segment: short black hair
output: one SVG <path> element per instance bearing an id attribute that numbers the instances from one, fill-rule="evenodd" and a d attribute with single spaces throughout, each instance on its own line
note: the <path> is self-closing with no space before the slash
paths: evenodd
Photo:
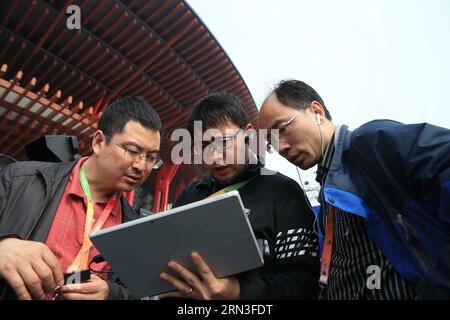
<path id="1" fill-rule="evenodd" d="M 202 129 L 205 130 L 226 124 L 234 124 L 242 128 L 246 126 L 250 122 L 244 103 L 239 97 L 227 92 L 214 92 L 216 93 L 211 93 L 197 101 L 188 120 L 188 129 L 192 136 L 194 132 L 194 121 L 202 121 Z"/>
<path id="2" fill-rule="evenodd" d="M 98 129 L 103 131 L 105 135 L 112 137 L 116 134 L 121 133 L 127 123 L 132 120 L 137 122 L 148 129 L 160 132 L 162 128 L 161 120 L 158 114 L 151 105 L 146 102 L 142 97 L 122 97 L 111 103 L 105 111 L 99 120 Z"/>
<path id="3" fill-rule="evenodd" d="M 282 104 L 293 108 L 302 110 L 308 108 L 311 102 L 317 101 L 323 106 L 326 118 L 331 121 L 332 117 L 319 94 L 310 86 L 304 82 L 297 80 L 281 80 L 276 86 L 270 95 L 275 95 L 276 99 Z"/>

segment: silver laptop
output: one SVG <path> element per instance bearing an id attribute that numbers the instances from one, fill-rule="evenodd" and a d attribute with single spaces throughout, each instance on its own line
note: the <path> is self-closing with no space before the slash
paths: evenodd
<path id="1" fill-rule="evenodd" d="M 138 297 L 151 296 L 176 289 L 168 283 L 160 279 L 160 273 L 164 271 L 171 273 L 166 264 L 171 260 L 176 260 L 192 271 L 196 272 L 189 257 L 192 251 L 198 252 L 205 260 L 218 278 L 224 277 L 253 269 L 263 265 L 263 256 L 252 230 L 238 191 L 233 191 L 225 194 L 193 203 L 164 212 L 139 219 L 99 231 L 90 235 L 93 243 L 134 296 Z"/>

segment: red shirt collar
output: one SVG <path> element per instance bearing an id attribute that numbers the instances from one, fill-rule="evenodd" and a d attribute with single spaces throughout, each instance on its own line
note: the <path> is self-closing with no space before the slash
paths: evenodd
<path id="1" fill-rule="evenodd" d="M 71 196 L 75 196 L 81 198 L 86 202 L 86 197 L 82 189 L 79 177 L 79 174 L 81 166 L 89 157 L 82 157 L 77 163 L 73 169 L 70 176 L 68 184 L 66 188 L 66 190 Z M 117 214 L 117 210 L 112 210 L 111 214 L 114 216 L 118 215 Z M 103 203 L 106 205 L 106 202 Z"/>

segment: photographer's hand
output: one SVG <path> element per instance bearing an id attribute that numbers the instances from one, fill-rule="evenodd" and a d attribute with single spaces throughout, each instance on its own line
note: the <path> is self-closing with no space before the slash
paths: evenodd
<path id="1" fill-rule="evenodd" d="M 57 287 L 64 284 L 64 278 L 57 259 L 47 246 L 43 243 L 17 239 L 18 238 L 6 238 L 0 240 L 0 277 L 4 278 L 16 293 L 19 299 L 23 300 L 40 299 L 46 299 L 46 295 Z"/>

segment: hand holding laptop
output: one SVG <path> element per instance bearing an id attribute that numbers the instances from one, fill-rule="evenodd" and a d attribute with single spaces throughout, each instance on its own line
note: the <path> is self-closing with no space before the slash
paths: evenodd
<path id="1" fill-rule="evenodd" d="M 174 261 L 169 262 L 168 266 L 173 273 L 177 275 L 176 277 L 164 272 L 160 275 L 161 279 L 165 280 L 179 290 L 159 295 L 162 298 L 167 298 L 172 297 L 198 299 L 196 300 L 238 299 L 240 292 L 239 282 L 233 277 L 226 277 L 218 279 L 204 260 L 198 253 L 194 252 L 191 255 L 191 259 L 197 271 L 197 274 L 193 273 L 180 264 Z"/>
<path id="2" fill-rule="evenodd" d="M 91 240 L 121 280 L 135 297 L 153 296 L 168 292 L 172 295 L 185 297 L 188 292 L 195 299 L 230 299 L 239 297 L 239 285 L 233 275 L 262 266 L 264 262 L 262 253 L 253 233 L 238 191 L 233 191 L 226 194 L 196 202 L 161 213 L 125 223 L 91 234 Z M 190 255 L 193 251 L 199 253 L 202 257 L 197 254 Z M 174 288 L 179 292 L 173 292 Z"/>

